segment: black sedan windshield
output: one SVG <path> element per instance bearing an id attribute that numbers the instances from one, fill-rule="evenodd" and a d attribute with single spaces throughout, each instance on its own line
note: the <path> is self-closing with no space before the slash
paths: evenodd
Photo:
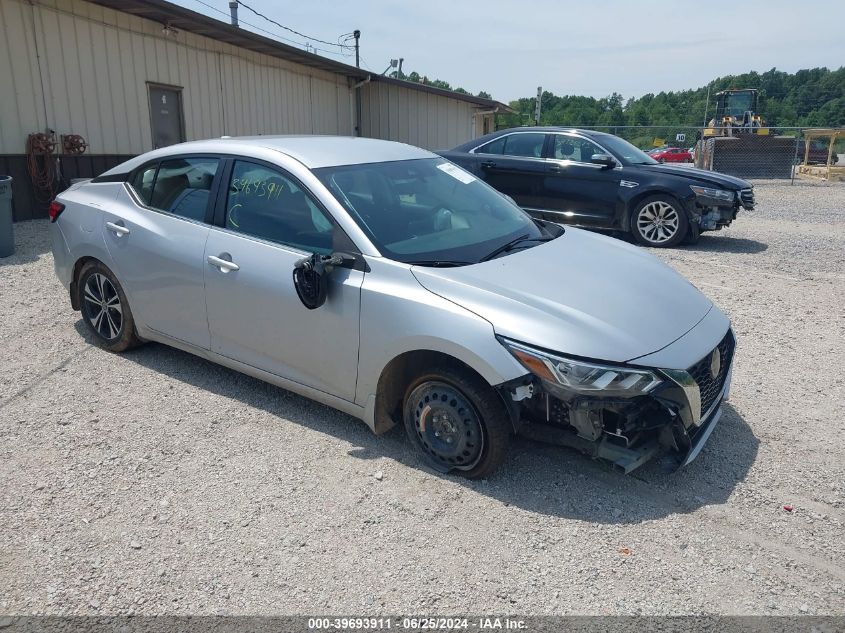
<path id="1" fill-rule="evenodd" d="M 367 235 L 384 256 L 400 261 L 434 266 L 476 263 L 518 238 L 527 245 L 537 245 L 533 241 L 549 237 L 527 214 L 506 198 L 462 169 L 442 159 L 434 158 L 321 168 L 313 171 Z"/>
<path id="2" fill-rule="evenodd" d="M 627 164 L 659 164 L 656 160 L 627 141 L 616 136 L 606 135 L 597 140 L 617 157 L 622 159 Z"/>

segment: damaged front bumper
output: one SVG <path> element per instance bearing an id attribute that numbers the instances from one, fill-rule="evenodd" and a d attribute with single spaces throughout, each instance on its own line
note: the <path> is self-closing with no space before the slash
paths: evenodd
<path id="1" fill-rule="evenodd" d="M 664 378 L 663 382 L 647 394 L 628 398 L 604 397 L 600 394 L 577 394 L 532 376 L 529 383 L 504 386 L 518 420 L 518 434 L 534 439 L 574 448 L 594 458 L 609 462 L 627 474 L 659 455 L 667 456 L 667 462 L 678 468 L 684 467 L 697 457 L 721 418 L 721 403 L 729 397 L 735 339 L 730 329 L 717 346 L 703 358 L 685 371 L 671 370 L 655 370 Z"/>
<path id="2" fill-rule="evenodd" d="M 735 198 L 729 201 L 723 200 L 718 198 L 699 195 L 691 199 L 689 206 L 691 221 L 696 223 L 700 232 L 718 230 L 728 226 L 736 219 L 740 209 L 753 210 L 755 201 L 753 187 L 732 192 Z"/>

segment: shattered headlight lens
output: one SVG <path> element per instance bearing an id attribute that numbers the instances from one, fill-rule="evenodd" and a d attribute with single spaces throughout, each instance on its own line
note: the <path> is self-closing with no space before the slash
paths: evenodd
<path id="1" fill-rule="evenodd" d="M 733 191 L 691 185 L 690 188 L 696 195 L 696 196 L 731 203 L 735 201 L 736 197 L 736 193 Z"/>
<path id="2" fill-rule="evenodd" d="M 596 395 L 634 396 L 648 393 L 663 381 L 657 374 L 647 370 L 597 364 L 550 354 L 511 340 L 499 337 L 500 341 L 523 366 L 536 376 L 552 384 L 574 392 Z"/>

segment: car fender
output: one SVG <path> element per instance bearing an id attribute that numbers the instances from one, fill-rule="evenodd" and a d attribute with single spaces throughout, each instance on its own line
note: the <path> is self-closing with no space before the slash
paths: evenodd
<path id="1" fill-rule="evenodd" d="M 489 321 L 450 301 L 431 292 L 418 283 L 407 265 L 381 258 L 367 258 L 373 274 L 367 274 L 362 286 L 359 364 L 355 403 L 364 406 L 375 396 L 382 372 L 392 360 L 407 352 L 426 351 L 438 352 L 460 361 L 475 371 L 491 385 L 497 385 L 528 373 L 496 339 L 493 327 Z"/>
<path id="2" fill-rule="evenodd" d="M 78 264 L 82 259 L 91 258 L 99 260 L 118 275 L 115 264 L 108 250 L 102 231 L 103 202 L 110 202 L 113 198 L 110 191 L 103 197 L 98 191 L 91 195 L 85 191 L 88 187 L 98 185 L 86 185 L 61 194 L 55 199 L 65 205 L 65 209 L 51 227 L 54 242 L 53 249 L 58 277 L 69 291 L 73 292 L 74 277 Z"/>
<path id="3" fill-rule="evenodd" d="M 658 182 L 645 185 L 628 186 L 620 185 L 619 192 L 619 197 L 625 208 L 621 218 L 622 230 L 626 231 L 630 230 L 631 215 L 637 204 L 647 197 L 654 195 L 667 195 L 679 200 L 683 209 L 687 214 L 688 218 L 693 219 L 694 195 L 690 190 L 688 194 L 681 192 L 675 187 Z M 637 182 L 635 176 L 631 179 L 623 178 L 621 183 L 630 182 Z"/>

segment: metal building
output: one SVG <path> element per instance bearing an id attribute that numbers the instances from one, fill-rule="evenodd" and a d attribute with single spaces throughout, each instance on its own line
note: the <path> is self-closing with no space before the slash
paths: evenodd
<path id="1" fill-rule="evenodd" d="M 52 179 L 54 188 L 74 177 L 91 177 L 134 155 L 174 142 L 227 135 L 302 133 L 360 135 L 401 141 L 432 149 L 447 148 L 493 130 L 495 113 L 509 110 L 499 102 L 385 77 L 295 48 L 161 0 L 0 0 L 0 60 L 0 92 L 0 172 L 14 177 L 15 220 L 43 217 L 50 192 L 45 184 Z"/>

